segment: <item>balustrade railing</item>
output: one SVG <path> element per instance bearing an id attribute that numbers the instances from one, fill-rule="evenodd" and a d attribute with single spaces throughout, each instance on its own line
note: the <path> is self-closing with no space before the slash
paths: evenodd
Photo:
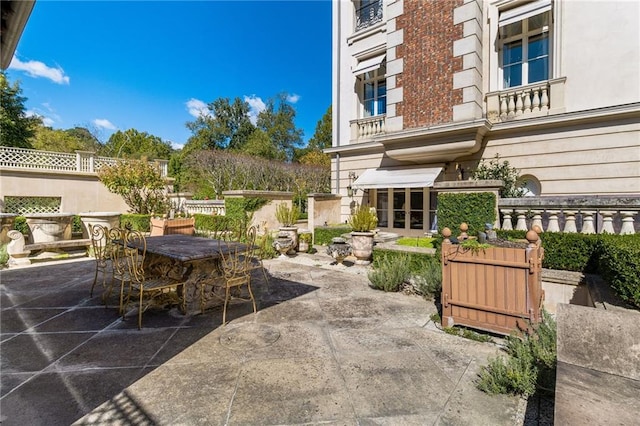
<path id="1" fill-rule="evenodd" d="M 622 234 L 631 234 L 640 232 L 640 196 L 587 196 L 583 197 L 529 197 L 513 199 L 499 199 L 499 207 L 501 219 L 500 226 L 502 230 L 527 230 L 537 225 L 544 232 L 558 232 L 592 234 L 599 233 Z"/>
<path id="2" fill-rule="evenodd" d="M 369 27 L 383 20 L 383 0 L 360 0 L 360 6 L 356 10 L 356 31 Z"/>
<path id="3" fill-rule="evenodd" d="M 190 214 L 194 214 L 223 215 L 226 213 L 224 200 L 185 200 L 183 203 L 183 207 L 186 212 Z"/>
<path id="4" fill-rule="evenodd" d="M 351 121 L 352 131 L 352 139 L 358 140 L 363 139 L 367 139 L 379 134 L 385 134 L 385 115 L 380 115 Z"/>
<path id="5" fill-rule="evenodd" d="M 11 147 L 0 146 L 0 167 L 14 169 L 22 169 L 44 171 L 57 171 L 76 172 L 95 173 L 103 166 L 116 164 L 119 160 L 115 158 L 95 156 L 95 153 L 86 151 L 78 151 L 74 154 L 45 151 Z M 159 164 L 161 176 L 166 177 L 168 173 L 168 160 L 153 160 Z"/>

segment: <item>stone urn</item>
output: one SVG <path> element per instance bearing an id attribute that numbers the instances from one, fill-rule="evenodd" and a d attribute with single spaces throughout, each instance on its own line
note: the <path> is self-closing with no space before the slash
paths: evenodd
<path id="1" fill-rule="evenodd" d="M 34 213 L 25 215 L 26 221 L 30 231 L 30 243 L 38 243 L 51 242 L 65 240 L 71 240 L 72 236 L 72 223 L 74 215 L 70 213 Z"/>
<path id="2" fill-rule="evenodd" d="M 288 234 L 284 233 L 279 233 L 277 237 L 272 244 L 273 248 L 280 253 L 280 258 L 286 258 L 288 253 L 293 246 L 293 240 Z"/>
<path id="3" fill-rule="evenodd" d="M 298 228 L 296 227 L 280 227 L 279 230 L 279 234 L 286 234 L 292 241 L 291 247 L 290 248 L 288 254 L 294 254 L 296 253 L 296 249 L 298 245 Z"/>
<path id="4" fill-rule="evenodd" d="M 346 257 L 352 254 L 352 249 L 351 245 L 347 243 L 345 239 L 340 237 L 332 238 L 332 242 L 327 248 L 327 253 L 335 260 L 337 264 L 341 265 Z"/>
<path id="5" fill-rule="evenodd" d="M 8 244 L 11 240 L 8 235 L 7 235 L 9 231 L 13 230 L 14 226 L 15 218 L 18 214 L 4 213 L 0 213 L 1 226 L 0 233 L 0 244 Z"/>
<path id="6" fill-rule="evenodd" d="M 351 242 L 353 254 L 356 258 L 356 264 L 364 265 L 368 265 L 370 263 L 373 251 L 374 237 L 374 232 L 357 232 L 353 231 L 355 232 L 351 232 Z"/>
<path id="7" fill-rule="evenodd" d="M 120 219 L 121 213 L 117 212 L 82 212 L 78 214 L 83 226 L 83 238 L 91 238 L 91 227 L 94 225 L 100 225 L 110 229 L 118 227 Z"/>

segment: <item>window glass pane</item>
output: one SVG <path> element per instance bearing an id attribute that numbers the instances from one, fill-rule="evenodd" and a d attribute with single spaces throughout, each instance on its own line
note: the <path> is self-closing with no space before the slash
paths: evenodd
<path id="1" fill-rule="evenodd" d="M 528 18 L 528 30 L 530 31 L 543 28 L 544 26 L 548 26 L 549 18 L 549 12 L 545 12 L 545 13 L 532 16 L 532 17 Z"/>
<path id="2" fill-rule="evenodd" d="M 529 83 L 532 83 L 540 81 L 548 80 L 548 69 L 549 69 L 547 56 L 530 62 L 529 63 Z"/>
<path id="3" fill-rule="evenodd" d="M 405 189 L 398 189 L 394 190 L 393 197 L 393 209 L 394 207 L 393 216 L 393 228 L 405 228 Z"/>
<path id="4" fill-rule="evenodd" d="M 424 227 L 423 194 L 424 195 L 422 190 L 418 191 L 411 191 L 410 198 L 410 204 L 411 208 L 410 213 L 410 229 L 423 229 Z"/>
<path id="5" fill-rule="evenodd" d="M 528 55 L 528 59 L 533 59 L 538 58 L 544 56 L 548 56 L 548 35 L 546 34 L 541 35 L 529 38 Z"/>
<path id="6" fill-rule="evenodd" d="M 383 227 L 388 227 L 388 190 L 378 190 L 376 193 L 377 197 L 376 206 L 376 210 L 378 218 L 378 226 Z"/>
<path id="7" fill-rule="evenodd" d="M 373 98 L 364 102 L 364 115 L 365 117 L 369 117 L 374 115 L 374 107 L 375 107 Z"/>
<path id="8" fill-rule="evenodd" d="M 386 114 L 386 95 L 385 97 L 379 98 L 377 101 L 377 114 L 379 115 Z"/>
<path id="9" fill-rule="evenodd" d="M 522 64 L 517 64 L 512 66 L 506 67 L 503 70 L 503 87 L 505 88 L 514 87 L 522 85 Z"/>
<path id="10" fill-rule="evenodd" d="M 514 36 L 522 33 L 522 23 L 523 22 L 520 21 L 513 23 L 501 28 L 503 38 L 506 38 Z"/>
<path id="11" fill-rule="evenodd" d="M 518 42 L 506 43 L 503 48 L 503 66 L 509 65 L 522 62 L 522 41 L 516 41 Z"/>
<path id="12" fill-rule="evenodd" d="M 365 83 L 364 86 L 364 98 L 365 100 L 372 99 L 374 96 L 374 87 L 373 83 Z"/>
<path id="13" fill-rule="evenodd" d="M 423 208 L 423 194 L 422 190 L 418 191 L 412 191 L 410 196 L 411 198 L 410 200 L 411 210 L 422 210 Z"/>

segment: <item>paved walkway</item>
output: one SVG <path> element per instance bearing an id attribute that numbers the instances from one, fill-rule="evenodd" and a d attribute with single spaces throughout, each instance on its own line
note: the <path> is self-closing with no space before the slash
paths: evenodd
<path id="1" fill-rule="evenodd" d="M 97 296 L 89 297 L 94 265 L 92 261 L 80 261 L 1 272 L 2 320 L 1 340 L 2 368 L 1 418 L 3 425 L 109 424 L 224 425 L 294 425 L 309 424 L 358 425 L 523 425 L 526 402 L 511 396 L 489 396 L 475 389 L 473 382 L 481 366 L 500 351 L 495 345 L 471 341 L 442 333 L 429 319 L 436 309 L 433 303 L 418 297 L 369 289 L 365 267 L 330 265 L 330 258 L 322 253 L 266 261 L 271 278 L 267 287 L 258 271 L 255 286 L 260 303 L 258 315 L 253 316 L 249 302 L 232 306 L 227 316 L 233 321 L 221 328 L 221 311 L 216 310 L 186 318 L 174 311 L 146 311 L 142 331 L 137 330 L 135 318 L 119 319 L 113 307 L 105 308 Z"/>

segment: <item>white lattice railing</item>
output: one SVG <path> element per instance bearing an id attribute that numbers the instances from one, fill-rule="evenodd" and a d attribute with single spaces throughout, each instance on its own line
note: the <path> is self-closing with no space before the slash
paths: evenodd
<path id="1" fill-rule="evenodd" d="M 96 172 L 103 166 L 116 164 L 119 160 L 115 158 L 95 156 L 94 152 L 78 151 L 74 154 L 45 151 L 11 147 L 0 146 L 0 167 L 15 169 L 25 169 L 47 171 L 55 171 L 86 172 L 91 173 Z M 161 175 L 166 178 L 168 171 L 168 160 L 154 160 L 159 164 Z"/>

